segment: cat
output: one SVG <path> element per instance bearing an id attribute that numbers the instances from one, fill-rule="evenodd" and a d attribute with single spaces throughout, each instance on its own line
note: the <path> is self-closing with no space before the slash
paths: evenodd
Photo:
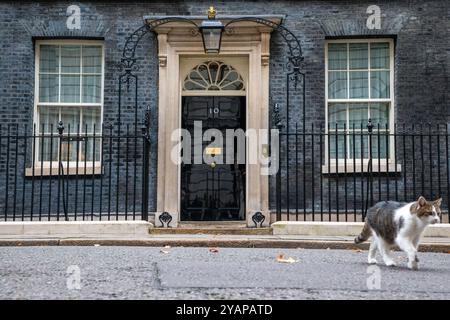
<path id="1" fill-rule="evenodd" d="M 430 224 L 440 223 L 440 219 L 442 198 L 434 201 L 428 201 L 421 195 L 416 202 L 406 203 L 390 201 L 379 202 L 368 210 L 364 227 L 360 235 L 355 238 L 355 243 L 358 244 L 367 240 L 372 236 L 368 257 L 368 264 L 377 264 L 376 255 L 378 250 L 387 266 L 394 266 L 396 265 L 391 255 L 391 248 L 396 245 L 408 255 L 408 268 L 418 270 L 418 263 L 417 252 L 421 236 L 426 227 Z"/>

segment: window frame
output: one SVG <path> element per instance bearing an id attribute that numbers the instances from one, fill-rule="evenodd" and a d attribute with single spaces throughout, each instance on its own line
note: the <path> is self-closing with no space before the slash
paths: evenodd
<path id="1" fill-rule="evenodd" d="M 54 107 L 58 109 L 59 119 L 61 116 L 61 109 L 65 107 L 68 108 L 76 108 L 80 110 L 80 127 L 82 122 L 83 110 L 84 107 L 93 107 L 100 108 L 100 129 L 95 133 L 96 139 L 101 139 L 104 108 L 105 63 L 105 48 L 104 41 L 100 40 L 64 39 L 47 39 L 43 40 L 36 40 L 34 45 L 35 51 L 35 67 L 33 123 L 35 130 L 34 134 L 35 138 L 33 154 L 34 160 L 34 166 L 33 170 L 35 175 L 58 175 L 58 166 L 59 160 L 53 161 L 42 161 L 39 157 L 39 151 L 41 139 L 41 135 L 45 137 L 51 137 L 50 133 L 41 132 L 39 109 L 40 106 Z M 65 102 L 40 102 L 40 59 L 41 45 L 53 45 L 57 46 L 70 45 L 88 46 L 91 45 L 101 47 L 101 77 L 100 102 L 96 102 L 92 103 L 82 102 L 82 83 L 80 83 L 80 102 L 69 103 Z M 94 161 L 90 160 L 86 161 L 86 171 L 84 168 L 84 161 L 79 161 L 77 167 L 77 161 L 63 160 L 63 163 L 68 166 L 66 173 L 70 175 L 75 174 L 79 175 L 88 174 L 101 174 L 101 160 L 96 161 L 94 152 Z M 87 136 L 91 137 L 95 134 L 93 132 L 84 133 L 81 127 L 80 128 L 80 137 Z M 70 137 L 75 137 L 78 132 L 71 129 Z M 61 57 L 59 54 L 59 68 L 58 75 L 61 75 L 61 67 L 60 62 Z M 31 175 L 31 168 L 26 170 L 26 175 Z M 53 137 L 58 139 L 58 134 L 55 130 Z M 83 78 L 83 70 L 80 68 L 80 77 Z M 62 136 L 68 136 L 66 125 L 65 132 Z M 59 88 L 61 87 L 60 78 L 59 79 Z M 60 98 L 60 89 L 57 97 Z M 99 157 L 101 159 L 101 147 Z"/>
<path id="2" fill-rule="evenodd" d="M 344 104 L 353 103 L 389 103 L 389 115 L 388 132 L 392 132 L 395 123 L 394 119 L 395 111 L 395 86 L 394 82 L 395 76 L 395 56 L 394 39 L 390 38 L 354 38 L 350 39 L 326 39 L 325 44 L 325 134 L 329 134 L 328 128 L 329 124 L 328 113 L 330 103 L 340 103 Z M 350 69 L 349 56 L 348 48 L 351 43 L 361 43 L 369 45 L 372 43 L 389 43 L 389 62 L 390 82 L 389 87 L 390 93 L 389 98 L 370 98 L 371 82 L 370 71 L 386 70 L 388 69 L 371 69 L 370 58 L 370 49 L 368 52 L 368 69 Z M 354 71 L 365 71 L 369 72 L 368 79 L 369 98 L 357 98 L 333 99 L 329 98 L 329 72 L 334 70 L 329 70 L 328 59 L 329 44 L 334 44 L 332 43 L 347 44 L 347 69 L 344 71 L 347 72 L 347 95 L 349 98 L 350 82 L 349 72 Z M 347 149 L 346 159 L 342 158 L 335 159 L 329 159 L 328 152 L 325 152 L 325 163 L 322 167 L 324 173 L 344 172 L 346 163 L 347 168 L 347 172 L 356 172 L 367 171 L 365 164 L 368 164 L 368 159 L 355 158 L 351 158 Z M 389 140 L 389 158 L 383 157 L 379 158 L 373 155 L 373 171 L 387 171 L 393 171 L 398 172 L 401 167 L 394 165 L 395 157 L 394 139 L 391 133 Z M 347 106 L 346 128 L 346 132 L 350 134 L 353 130 L 349 126 L 349 121 L 348 108 Z M 328 138 L 325 136 L 325 151 L 328 151 Z M 380 132 L 387 132 L 384 127 L 380 128 Z M 362 130 L 356 128 L 355 131 L 358 135 Z M 374 126 L 374 137 L 378 129 Z M 332 128 L 330 123 L 330 132 L 335 132 Z M 344 132 L 344 129 L 338 129 L 338 132 Z M 363 130 L 367 132 L 367 129 Z"/>

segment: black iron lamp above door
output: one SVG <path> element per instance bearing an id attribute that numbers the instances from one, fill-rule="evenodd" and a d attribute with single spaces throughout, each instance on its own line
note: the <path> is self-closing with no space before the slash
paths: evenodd
<path id="1" fill-rule="evenodd" d="M 203 21 L 199 29 L 201 33 L 204 47 L 205 54 L 217 54 L 220 52 L 222 36 L 224 30 L 224 26 L 221 21 L 215 20 L 216 14 L 216 10 L 211 6 L 208 12 L 208 20 Z"/>

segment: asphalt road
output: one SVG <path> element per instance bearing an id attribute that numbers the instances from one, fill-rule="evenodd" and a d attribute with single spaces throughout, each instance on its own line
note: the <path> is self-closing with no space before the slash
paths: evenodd
<path id="1" fill-rule="evenodd" d="M 335 250 L 281 249 L 248 249 L 220 248 L 217 253 L 210 252 L 208 248 L 177 248 L 163 249 L 169 253 L 160 252 L 161 248 L 141 247 L 0 247 L 0 299 L 7 299 L 450 299 L 450 254 L 420 253 L 420 271 L 407 270 L 404 254 L 395 253 L 399 266 L 390 268 L 381 265 L 379 269 L 368 269 L 366 252 Z M 276 258 L 281 253 L 287 258 L 292 257 L 296 263 L 279 263 Z"/>

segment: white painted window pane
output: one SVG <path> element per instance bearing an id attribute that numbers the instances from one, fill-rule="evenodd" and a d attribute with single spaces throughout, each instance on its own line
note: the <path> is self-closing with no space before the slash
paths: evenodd
<path id="1" fill-rule="evenodd" d="M 82 83 L 83 83 L 82 102 L 85 103 L 100 103 L 101 101 L 101 77 L 99 74 L 98 76 L 94 75 L 91 75 L 87 76 L 83 76 Z"/>
<path id="2" fill-rule="evenodd" d="M 363 132 L 362 135 L 360 131 L 355 131 L 350 133 L 349 140 L 349 146 L 350 158 L 363 159 L 367 159 L 368 157 L 368 136 L 367 132 Z"/>
<path id="3" fill-rule="evenodd" d="M 65 46 L 61 46 L 61 72 L 64 73 L 80 73 L 81 59 L 80 60 L 81 54 L 81 46 L 71 46 L 67 45 Z"/>
<path id="4" fill-rule="evenodd" d="M 58 75 L 50 74 L 42 74 L 40 75 L 39 76 L 39 101 L 42 102 L 58 102 Z"/>
<path id="5" fill-rule="evenodd" d="M 83 73 L 102 73 L 102 50 L 100 46 L 83 46 L 82 54 L 83 56 L 83 64 L 82 62 L 83 68 Z"/>
<path id="6" fill-rule="evenodd" d="M 79 103 L 80 101 L 80 76 L 78 75 L 61 75 L 61 101 L 59 102 L 70 103 Z"/>
<path id="7" fill-rule="evenodd" d="M 337 159 L 341 159 L 345 158 L 345 150 L 346 152 L 345 145 L 345 133 L 342 131 L 337 131 L 339 132 L 334 131 L 329 133 L 330 148 L 330 152 L 329 156 L 331 160 L 336 159 L 336 149 L 338 150 Z"/>
<path id="8" fill-rule="evenodd" d="M 329 72 L 328 85 L 328 94 L 330 99 L 346 99 L 347 97 L 347 72 L 334 71 L 330 71 L 332 72 Z"/>
<path id="9" fill-rule="evenodd" d="M 92 161 L 100 161 L 101 139 L 99 138 L 95 138 L 95 139 L 91 136 L 90 136 L 85 139 L 85 141 L 81 143 L 81 152 L 80 161 L 84 161 L 86 160 L 87 162 Z M 95 160 L 93 156 L 95 154 Z"/>
<path id="10" fill-rule="evenodd" d="M 356 131 L 356 129 L 361 129 L 361 124 L 363 129 L 365 131 L 368 120 L 368 104 L 366 103 L 352 103 L 350 104 L 349 105 L 349 123 L 350 129 L 353 129 L 353 124 Z"/>
<path id="11" fill-rule="evenodd" d="M 378 135 L 378 131 L 375 130 L 372 136 L 372 140 L 371 144 L 372 148 L 372 156 L 373 158 L 384 159 L 389 158 L 389 135 L 387 135 L 386 131 L 381 131 L 381 127 L 380 129 L 380 133 Z"/>
<path id="12" fill-rule="evenodd" d="M 336 129 L 336 125 L 337 123 L 338 129 L 343 129 L 347 121 L 347 106 L 346 104 L 338 103 L 334 104 L 333 102 L 333 104 L 329 104 L 328 111 L 328 121 L 330 128 L 330 130 L 334 130 Z"/>
<path id="13" fill-rule="evenodd" d="M 65 129 L 64 133 L 68 133 L 70 127 L 70 133 L 72 134 L 77 133 L 80 121 L 80 109 L 75 107 L 65 107 L 61 108 L 61 120 L 62 120 L 65 127 Z"/>
<path id="14" fill-rule="evenodd" d="M 385 129 L 387 124 L 388 126 L 389 124 L 389 103 L 371 103 L 370 106 L 370 116 L 374 125 L 377 126 L 378 124 L 380 125 L 380 129 Z"/>
<path id="15" fill-rule="evenodd" d="M 52 125 L 53 127 L 53 131 L 55 134 L 59 119 L 59 108 L 55 107 L 40 106 L 39 109 L 39 122 L 37 125 L 38 127 L 36 128 L 39 132 L 44 133 L 51 133 L 52 131 Z"/>
<path id="16" fill-rule="evenodd" d="M 389 98 L 390 96 L 390 72 L 388 71 L 372 71 L 371 74 L 371 98 Z"/>
<path id="17" fill-rule="evenodd" d="M 350 63 L 349 69 L 368 69 L 368 44 L 366 43 L 350 43 L 349 46 L 349 65 Z"/>
<path id="18" fill-rule="evenodd" d="M 43 138 L 38 138 L 35 143 L 38 143 L 38 152 L 37 157 L 38 161 L 57 161 L 58 157 L 59 137 L 58 139 L 57 133 L 52 139 L 49 135 Z M 54 166 L 53 168 L 57 169 L 58 168 Z M 42 142 L 41 144 L 41 140 L 43 140 Z"/>
<path id="19" fill-rule="evenodd" d="M 58 73 L 59 71 L 59 46 L 51 45 L 41 45 L 40 48 L 39 72 L 44 73 Z"/>
<path id="20" fill-rule="evenodd" d="M 328 46 L 328 69 L 331 70 L 346 70 L 347 68 L 347 44 L 343 44 L 331 43 Z"/>
<path id="21" fill-rule="evenodd" d="M 100 133 L 101 131 L 101 112 L 100 108 L 92 107 L 88 107 L 90 108 L 83 108 L 83 113 L 82 132 L 93 133 L 94 131 L 94 124 L 95 126 L 95 133 Z"/>
<path id="22" fill-rule="evenodd" d="M 352 71 L 349 73 L 350 79 L 350 88 L 349 93 L 350 97 L 348 98 L 367 98 L 369 97 L 368 90 L 368 72 L 364 71 Z"/>
<path id="23" fill-rule="evenodd" d="M 63 138 L 61 142 L 61 160 L 64 161 L 76 161 L 77 159 L 77 141 L 70 140 L 66 139 Z"/>
<path id="24" fill-rule="evenodd" d="M 371 69 L 388 69 L 390 68 L 390 64 L 389 43 L 371 43 L 370 48 L 371 46 Z"/>

